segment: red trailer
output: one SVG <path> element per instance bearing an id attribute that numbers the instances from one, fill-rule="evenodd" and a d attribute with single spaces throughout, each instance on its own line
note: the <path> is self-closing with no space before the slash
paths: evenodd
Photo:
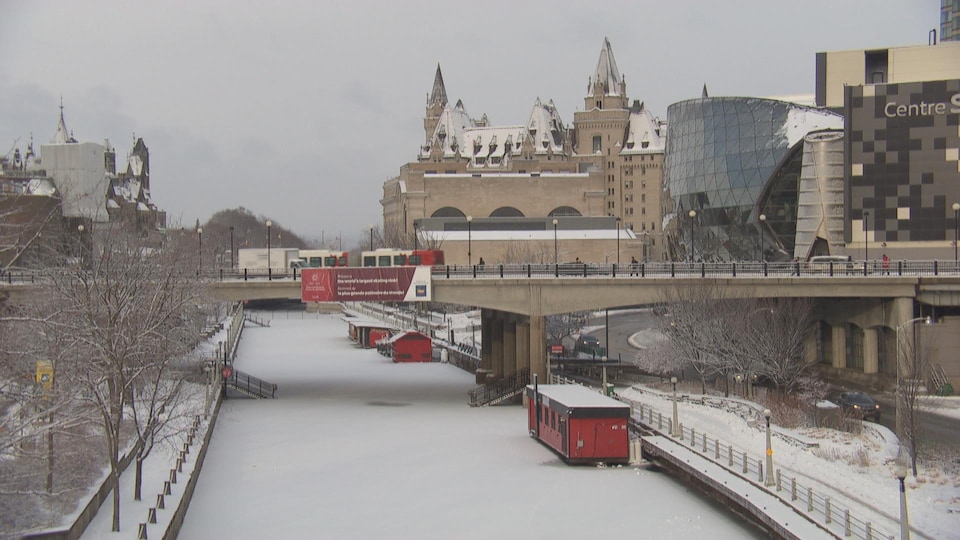
<path id="1" fill-rule="evenodd" d="M 389 353 L 394 362 L 432 362 L 432 342 L 431 338 L 419 332 L 413 331 L 407 331 L 394 336 L 387 341 Z"/>
<path id="2" fill-rule="evenodd" d="M 528 426 L 530 435 L 555 451 L 568 463 L 629 463 L 629 443 L 628 420 L 630 416 L 630 406 L 579 385 L 527 385 L 526 392 L 528 407 Z"/>
<path id="3" fill-rule="evenodd" d="M 348 323 L 348 334 L 351 340 L 359 344 L 365 348 L 372 348 L 377 346 L 377 342 L 390 337 L 396 331 L 389 326 L 379 321 L 359 319 L 350 317 L 346 317 L 342 319 Z"/>

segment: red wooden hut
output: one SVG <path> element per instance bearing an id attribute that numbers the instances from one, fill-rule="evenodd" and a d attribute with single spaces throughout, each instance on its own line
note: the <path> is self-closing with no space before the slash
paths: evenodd
<path id="1" fill-rule="evenodd" d="M 629 443 L 628 420 L 630 416 L 630 406 L 579 385 L 527 385 L 526 392 L 528 407 L 528 427 L 531 435 L 555 451 L 568 463 L 625 463 L 629 461 Z"/>
<path id="2" fill-rule="evenodd" d="M 345 317 L 343 320 L 348 323 L 348 334 L 351 340 L 359 344 L 365 348 L 371 348 L 376 347 L 378 341 L 388 338 L 393 334 L 393 329 L 388 325 L 379 321 L 360 319 L 349 317 Z"/>
<path id="3" fill-rule="evenodd" d="M 389 354 L 394 362 L 432 362 L 432 342 L 431 338 L 419 332 L 413 331 L 406 331 L 398 334 L 390 338 L 386 343 Z"/>

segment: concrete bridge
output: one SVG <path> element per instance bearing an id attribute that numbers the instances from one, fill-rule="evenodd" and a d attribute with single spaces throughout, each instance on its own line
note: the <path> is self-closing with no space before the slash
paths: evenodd
<path id="1" fill-rule="evenodd" d="M 726 298 L 772 298 L 803 297 L 816 299 L 820 328 L 807 349 L 811 358 L 849 378 L 861 378 L 869 384 L 896 377 L 896 331 L 914 332 L 914 325 L 901 326 L 919 316 L 932 315 L 938 324 L 916 329 L 933 345 L 933 362 L 941 364 L 956 388 L 960 383 L 960 298 L 960 271 L 927 262 L 912 266 L 899 264 L 888 274 L 865 266 L 849 269 L 802 268 L 792 264 L 775 265 L 691 264 L 645 265 L 642 269 L 592 266 L 571 269 L 562 265 L 518 265 L 511 267 L 438 267 L 433 270 L 432 297 L 434 302 L 481 307 L 482 325 L 482 364 L 496 376 L 505 376 L 525 367 L 545 378 L 547 370 L 545 316 L 570 312 L 656 304 L 666 300 L 665 292 L 714 287 Z M 300 298 L 300 282 L 288 278 L 276 280 L 227 280 L 211 283 L 212 292 L 226 300 Z"/>

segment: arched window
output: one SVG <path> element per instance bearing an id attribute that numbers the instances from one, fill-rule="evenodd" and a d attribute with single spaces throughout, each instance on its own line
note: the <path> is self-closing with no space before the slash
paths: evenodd
<path id="1" fill-rule="evenodd" d="M 555 208 L 555 209 L 548 214 L 548 217 L 576 216 L 580 216 L 582 215 L 579 211 L 572 207 L 566 206 Z"/>
<path id="2" fill-rule="evenodd" d="M 466 217 L 464 213 L 458 209 L 453 207 L 443 207 L 433 212 L 431 217 L 436 218 L 461 218 Z"/>
<path id="3" fill-rule="evenodd" d="M 500 207 L 492 212 L 489 217 L 524 217 L 523 213 L 517 209 L 513 207 Z"/>

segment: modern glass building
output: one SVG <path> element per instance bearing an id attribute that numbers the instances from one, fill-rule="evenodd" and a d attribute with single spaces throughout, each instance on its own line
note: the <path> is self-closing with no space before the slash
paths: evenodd
<path id="1" fill-rule="evenodd" d="M 724 261 L 755 260 L 789 260 L 794 258 L 803 139 L 809 132 L 843 128 L 843 116 L 826 110 L 773 99 L 741 97 L 706 97 L 675 103 L 668 108 L 668 130 L 664 176 L 663 211 L 666 257 L 670 260 Z"/>

